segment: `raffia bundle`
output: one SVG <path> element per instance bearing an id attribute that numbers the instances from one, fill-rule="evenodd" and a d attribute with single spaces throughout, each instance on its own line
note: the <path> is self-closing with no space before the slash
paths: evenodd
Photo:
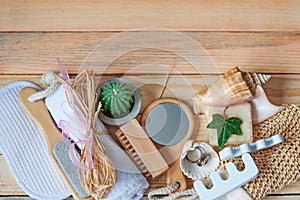
<path id="1" fill-rule="evenodd" d="M 84 70 L 76 76 L 71 85 L 62 79 L 60 77 L 60 82 L 67 86 L 67 97 L 75 114 L 84 121 L 86 131 L 85 133 L 86 138 L 90 138 L 83 146 L 81 150 L 80 159 L 81 163 L 93 166 L 86 170 L 78 170 L 80 180 L 87 193 L 90 193 L 94 199 L 102 199 L 109 191 L 116 181 L 116 173 L 113 165 L 105 150 L 105 149 L 99 138 L 95 134 L 107 134 L 105 133 L 96 133 L 96 121 L 102 104 L 97 105 L 97 96 L 95 92 L 94 73 L 91 71 Z"/>

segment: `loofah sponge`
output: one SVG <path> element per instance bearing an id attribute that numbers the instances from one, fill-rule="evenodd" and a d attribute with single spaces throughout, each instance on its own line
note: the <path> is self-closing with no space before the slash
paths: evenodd
<path id="1" fill-rule="evenodd" d="M 252 156 L 259 169 L 260 173 L 258 177 L 244 186 L 243 187 L 252 197 L 254 199 L 260 199 L 280 189 L 289 184 L 297 181 L 297 179 L 300 175 L 300 156 L 299 158 L 300 150 L 300 108 L 296 105 L 284 106 L 283 110 L 261 123 L 254 126 L 253 129 L 253 137 L 254 141 L 261 139 L 270 137 L 275 135 L 281 133 L 284 139 L 284 142 L 270 148 L 252 153 Z M 231 161 L 235 163 L 240 170 L 244 167 L 240 156 L 235 158 L 226 160 L 220 168 L 224 168 L 224 163 Z"/>

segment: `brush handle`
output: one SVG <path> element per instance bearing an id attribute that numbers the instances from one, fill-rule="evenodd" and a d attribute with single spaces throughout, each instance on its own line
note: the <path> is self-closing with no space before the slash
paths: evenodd
<path id="1" fill-rule="evenodd" d="M 19 96 L 19 103 L 23 109 L 35 123 L 41 130 L 47 142 L 48 146 L 48 151 L 51 159 L 58 172 L 66 185 L 70 191 L 72 195 L 75 200 L 92 200 L 92 197 L 84 198 L 80 197 L 72 186 L 66 175 L 58 162 L 54 156 L 52 151 L 56 143 L 57 143 L 63 139 L 60 133 L 54 124 L 46 106 L 43 100 L 35 101 L 37 102 L 32 103 L 28 101 L 28 97 L 38 91 L 34 88 L 26 87 L 20 91 Z"/>
<path id="2" fill-rule="evenodd" d="M 33 103 L 29 102 L 28 99 L 29 96 L 37 92 L 37 90 L 33 88 L 28 87 L 23 89 L 22 89 L 19 94 L 19 102 L 24 111 L 25 111 L 34 122 L 40 128 L 44 135 L 47 142 L 49 151 L 52 151 L 53 146 L 59 141 L 63 139 L 60 133 L 54 124 L 45 104 L 43 100 L 40 100 Z"/>
<path id="3" fill-rule="evenodd" d="M 163 146 L 163 148 L 160 148 L 159 151 L 164 158 L 167 163 L 172 163 L 176 161 L 180 156 L 181 151 L 186 141 L 195 138 L 197 130 L 199 125 L 198 120 L 192 113 L 189 107 L 184 103 L 177 99 L 169 98 L 165 98 L 163 99 L 159 99 L 154 101 L 149 105 L 147 107 L 142 114 L 141 119 L 141 126 L 145 128 L 146 126 L 146 120 L 151 110 L 157 106 L 161 104 L 168 103 L 172 103 L 178 105 L 187 116 L 189 123 L 189 128 L 186 132 L 185 136 L 184 137 L 181 141 L 174 145 L 171 145 Z"/>
<path id="4" fill-rule="evenodd" d="M 178 159 L 172 164 L 167 172 L 166 184 L 169 185 L 176 183 L 176 182 L 179 183 L 180 186 L 179 187 L 176 191 L 181 191 L 186 190 L 187 186 L 185 177 L 182 172 L 180 166 L 180 159 Z"/>

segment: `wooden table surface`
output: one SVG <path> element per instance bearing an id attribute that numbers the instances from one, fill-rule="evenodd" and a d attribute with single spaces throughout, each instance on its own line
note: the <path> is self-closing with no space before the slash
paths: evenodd
<path id="1" fill-rule="evenodd" d="M 130 78 L 138 82 L 148 80 L 154 83 L 164 84 L 164 73 L 158 66 L 166 66 L 174 63 L 174 71 L 178 72 L 169 81 L 170 91 L 183 91 L 179 97 L 191 107 L 190 99 L 193 91 L 186 92 L 185 84 L 181 81 L 183 77 L 192 82 L 192 89 L 201 90 L 205 85 L 213 82 L 219 74 L 223 73 L 235 65 L 246 71 L 272 74 L 271 80 L 264 85 L 267 95 L 274 104 L 300 104 L 300 1 L 296 0 L 278 1 L 280 0 L 250 1 L 245 0 L 209 1 L 190 0 L 186 1 L 140 1 L 136 0 L 118 1 L 55 1 L 45 0 L 35 1 L 1 0 L 0 5 L 0 86 L 18 80 L 28 80 L 39 84 L 41 75 L 46 72 L 57 71 L 57 57 L 65 61 L 71 73 L 76 74 L 87 55 L 100 43 L 114 35 L 131 29 L 148 27 L 163 28 L 180 32 L 189 37 L 204 48 L 203 55 L 196 54 L 192 49 L 186 48 L 187 55 L 198 58 L 209 55 L 211 59 L 201 59 L 201 75 L 184 59 L 180 58 L 173 52 L 156 49 L 147 48 L 131 51 L 114 60 L 104 72 L 105 76 L 113 76 L 126 74 Z M 29 199 L 16 183 L 9 170 L 4 158 L 0 152 L 0 199 Z M 268 199 L 300 199 L 300 180 L 265 198 Z M 139 30 L 131 31 L 131 37 L 125 43 L 130 46 L 139 36 Z M 151 182 L 151 187 L 161 187 L 164 183 L 164 175 L 160 179 Z M 180 41 L 170 40 L 162 41 L 169 45 L 184 45 Z M 205 122 L 198 130 L 198 140 L 205 132 Z M 98 59 L 98 69 L 102 69 L 105 62 L 105 58 Z M 143 66 L 146 73 L 131 69 L 137 66 Z M 158 95 L 160 88 L 149 90 Z M 118 48 L 111 47 L 113 51 L 119 51 Z M 147 99 L 144 106 L 151 100 Z"/>

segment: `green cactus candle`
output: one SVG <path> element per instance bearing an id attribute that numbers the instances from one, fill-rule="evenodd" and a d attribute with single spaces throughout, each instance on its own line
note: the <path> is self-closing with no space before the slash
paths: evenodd
<path id="1" fill-rule="evenodd" d="M 133 93 L 132 91 L 126 84 L 113 80 L 105 84 L 103 88 L 101 88 L 101 91 L 99 95 L 99 99 L 101 102 L 103 106 L 105 112 L 107 112 L 112 115 L 112 116 L 117 115 L 117 116 L 127 112 L 131 107 L 131 105 L 133 102 Z"/>

